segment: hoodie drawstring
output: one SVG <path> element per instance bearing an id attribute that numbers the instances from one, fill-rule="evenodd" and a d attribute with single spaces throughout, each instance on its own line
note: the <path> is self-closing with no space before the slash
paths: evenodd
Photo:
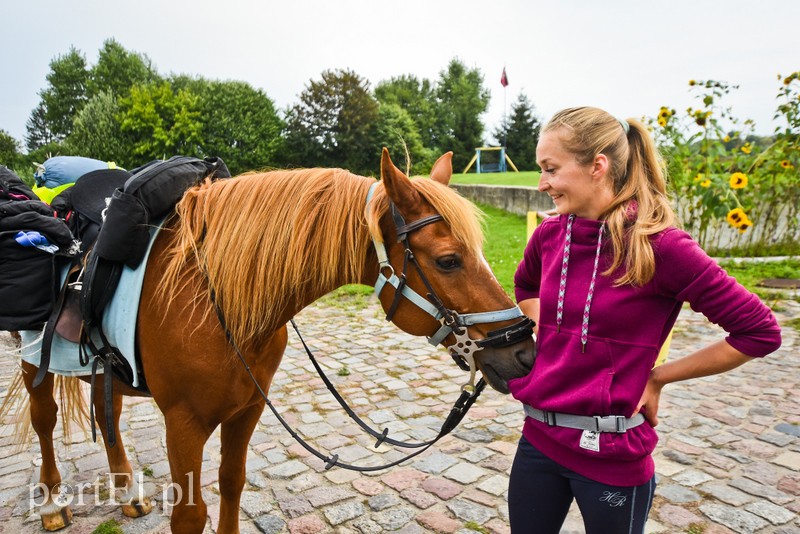
<path id="1" fill-rule="evenodd" d="M 572 226 L 576 215 L 572 214 L 568 218 L 565 243 L 562 263 L 558 295 L 556 325 L 557 323 L 557 332 L 560 332 L 560 328 L 563 318 L 563 312 L 566 289 L 567 274 L 568 268 L 572 235 Z M 588 338 L 589 319 L 591 304 L 593 298 L 599 261 L 602 245 L 602 238 L 605 225 L 605 220 L 600 225 L 592 275 L 584 309 L 581 331 L 581 350 L 584 354 Z"/>

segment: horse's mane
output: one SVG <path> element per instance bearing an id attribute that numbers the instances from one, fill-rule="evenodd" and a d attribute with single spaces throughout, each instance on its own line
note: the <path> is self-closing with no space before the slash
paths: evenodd
<path id="1" fill-rule="evenodd" d="M 198 283 L 215 292 L 215 299 L 235 340 L 242 345 L 278 328 L 277 320 L 292 302 L 308 302 L 343 284 L 362 280 L 367 254 L 372 245 L 370 231 L 381 240 L 378 220 L 386 210 L 384 187 L 378 186 L 369 210 L 364 210 L 367 191 L 373 180 L 338 169 L 305 169 L 246 174 L 226 180 L 207 181 L 188 190 L 176 208 L 175 239 L 167 254 L 167 264 L 160 292 L 170 304 L 191 276 L 208 276 Z M 482 236 L 477 208 L 453 190 L 427 179 L 412 179 L 416 188 L 448 222 L 454 235 L 476 254 L 481 254 Z M 187 263 L 198 267 L 186 270 Z"/>

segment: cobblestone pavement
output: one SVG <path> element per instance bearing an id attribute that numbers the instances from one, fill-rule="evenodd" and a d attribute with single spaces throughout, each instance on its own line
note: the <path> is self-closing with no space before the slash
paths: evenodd
<path id="1" fill-rule="evenodd" d="M 250 441 L 246 483 L 240 514 L 242 532 L 288 533 L 509 533 L 506 497 L 508 475 L 523 418 L 519 403 L 488 388 L 457 430 L 424 454 L 391 470 L 363 475 L 337 468 L 327 471 L 287 434 L 267 410 Z M 647 532 L 736 533 L 800 533 L 800 350 L 796 329 L 784 327 L 784 346 L 778 353 L 723 375 L 668 386 L 663 393 L 656 458 L 658 488 Z M 435 434 L 466 378 L 443 349 L 431 349 L 422 338 L 409 337 L 384 320 L 374 301 L 361 310 L 331 301 L 305 310 L 297 319 L 299 326 L 344 396 L 365 419 L 380 428 L 387 427 L 395 438 L 427 439 Z M 316 375 L 292 332 L 290 346 L 269 396 L 282 413 L 310 442 L 350 463 L 373 465 L 396 459 L 399 454 L 384 444 L 379 449 L 347 418 Z M 149 516 L 131 521 L 88 489 L 74 507 L 74 524 L 65 532 L 86 534 L 113 518 L 126 533 L 169 532 L 168 521 L 161 495 L 169 480 L 163 417 L 149 399 L 127 399 L 122 424 L 124 444 L 135 468 L 153 488 L 157 505 Z M 39 448 L 35 441 L 20 452 L 13 446 L 13 426 L 5 420 L 0 432 L 0 532 L 26 533 L 42 531 L 35 509 L 31 509 L 29 487 L 38 480 Z M 64 480 L 71 484 L 92 482 L 108 470 L 103 449 L 79 432 L 68 449 L 59 436 L 57 449 Z M 722 336 L 702 318 L 686 308 L 679 318 L 670 356 L 682 355 Z M 210 505 L 206 532 L 214 532 L 218 514 L 219 431 L 207 442 L 202 476 L 203 496 Z M 12 355 L 0 356 L 0 397 L 4 397 L 17 363 Z M 800 316 L 800 304 L 790 301 L 779 306 L 781 323 Z M 582 522 L 573 508 L 561 532 L 582 533 Z M 0 350 L 8 352 L 12 340 L 5 332 L 0 335 Z"/>

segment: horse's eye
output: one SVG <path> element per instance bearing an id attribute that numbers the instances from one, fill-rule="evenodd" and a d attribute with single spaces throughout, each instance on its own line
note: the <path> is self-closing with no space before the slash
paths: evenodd
<path id="1" fill-rule="evenodd" d="M 452 271 L 457 269 L 461 267 L 461 258 L 457 255 L 450 255 L 441 257 L 436 260 L 436 264 L 439 269 L 446 271 Z"/>

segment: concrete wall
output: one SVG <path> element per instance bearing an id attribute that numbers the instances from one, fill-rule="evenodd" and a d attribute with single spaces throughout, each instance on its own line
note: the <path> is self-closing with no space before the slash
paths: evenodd
<path id="1" fill-rule="evenodd" d="M 525 215 L 530 211 L 545 211 L 554 207 L 553 203 L 549 196 L 531 187 L 509 186 L 475 185 L 471 184 L 451 184 L 452 188 L 456 189 L 460 194 L 474 202 L 489 205 L 520 215 Z"/>

